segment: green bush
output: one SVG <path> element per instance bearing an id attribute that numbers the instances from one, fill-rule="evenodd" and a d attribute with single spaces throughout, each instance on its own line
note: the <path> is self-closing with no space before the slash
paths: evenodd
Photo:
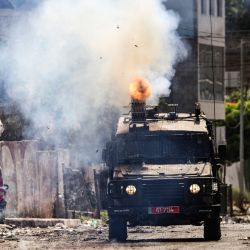
<path id="1" fill-rule="evenodd" d="M 244 212 L 249 208 L 250 202 L 250 192 L 246 192 L 242 194 L 239 189 L 233 189 L 232 192 L 233 201 L 236 206 L 240 208 L 242 212 Z"/>
<path id="2" fill-rule="evenodd" d="M 100 214 L 101 216 L 101 220 L 105 223 L 109 222 L 108 221 L 108 211 L 106 210 L 102 210 Z"/>
<path id="3" fill-rule="evenodd" d="M 225 105 L 226 111 L 226 115 L 225 124 L 226 128 L 227 146 L 227 160 L 230 162 L 237 162 L 239 159 L 239 144 L 240 140 L 239 136 L 240 130 L 240 103 L 238 102 L 236 103 L 228 103 Z M 250 141 L 245 138 L 250 138 L 250 100 L 246 100 L 248 101 L 245 101 L 244 112 L 244 134 L 245 142 L 244 140 L 245 155 L 245 159 L 246 159 L 250 158 Z"/>

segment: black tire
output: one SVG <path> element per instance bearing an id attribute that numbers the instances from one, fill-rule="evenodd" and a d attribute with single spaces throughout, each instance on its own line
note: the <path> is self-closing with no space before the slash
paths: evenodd
<path id="1" fill-rule="evenodd" d="M 217 241 L 221 239 L 221 233 L 220 222 L 220 218 L 212 218 L 210 219 L 206 219 L 204 222 L 204 236 L 205 240 Z"/>
<path id="2" fill-rule="evenodd" d="M 127 237 L 127 224 L 126 220 L 125 220 L 121 218 L 116 217 L 114 218 L 110 218 L 109 221 L 109 240 L 116 240 L 120 242 L 122 242 L 126 241 Z"/>

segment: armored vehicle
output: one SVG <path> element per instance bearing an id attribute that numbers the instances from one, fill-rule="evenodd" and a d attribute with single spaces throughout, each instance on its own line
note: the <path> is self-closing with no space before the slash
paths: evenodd
<path id="1" fill-rule="evenodd" d="M 185 225 L 190 224 L 198 226 L 204 224 L 204 237 L 208 240 L 217 240 L 221 239 L 220 218 L 220 180 L 218 174 L 220 164 L 215 154 L 212 123 L 202 114 L 197 103 L 193 113 L 186 114 L 177 112 L 177 105 L 168 105 L 169 111 L 164 113 L 157 107 L 147 107 L 144 102 L 131 101 L 131 112 L 127 115 L 120 117 L 115 135 L 103 151 L 103 158 L 109 168 L 108 194 L 109 236 L 110 240 L 126 241 L 127 237 L 127 226 L 148 225 L 154 226 Z M 219 154 L 224 155 L 222 146 Z"/>

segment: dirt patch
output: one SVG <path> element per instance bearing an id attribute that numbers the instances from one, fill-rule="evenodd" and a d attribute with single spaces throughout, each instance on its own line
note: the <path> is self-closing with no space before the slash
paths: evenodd
<path id="1" fill-rule="evenodd" d="M 126 243 L 108 242 L 108 227 L 100 222 L 86 221 L 84 223 L 75 228 L 66 227 L 65 225 L 59 224 L 54 227 L 42 228 L 20 228 L 4 225 L 0 225 L 0 248 L 5 250 L 19 249 L 23 250 L 46 249 L 81 249 L 92 250 L 97 249 L 118 250 L 131 249 L 135 250 L 140 249 L 147 250 L 158 249 L 156 250 L 175 249 L 249 249 L 250 247 L 250 223 L 222 223 L 222 239 L 217 242 L 211 242 L 203 240 L 203 227 L 187 226 L 155 227 L 143 227 L 129 228 L 128 233 L 129 237 Z"/>

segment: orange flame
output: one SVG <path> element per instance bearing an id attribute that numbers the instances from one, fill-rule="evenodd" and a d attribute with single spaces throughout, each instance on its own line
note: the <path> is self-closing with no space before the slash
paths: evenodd
<path id="1" fill-rule="evenodd" d="M 152 91 L 150 85 L 148 81 L 142 78 L 135 78 L 131 83 L 129 88 L 129 92 L 133 100 L 138 101 L 144 101 L 151 95 Z"/>

